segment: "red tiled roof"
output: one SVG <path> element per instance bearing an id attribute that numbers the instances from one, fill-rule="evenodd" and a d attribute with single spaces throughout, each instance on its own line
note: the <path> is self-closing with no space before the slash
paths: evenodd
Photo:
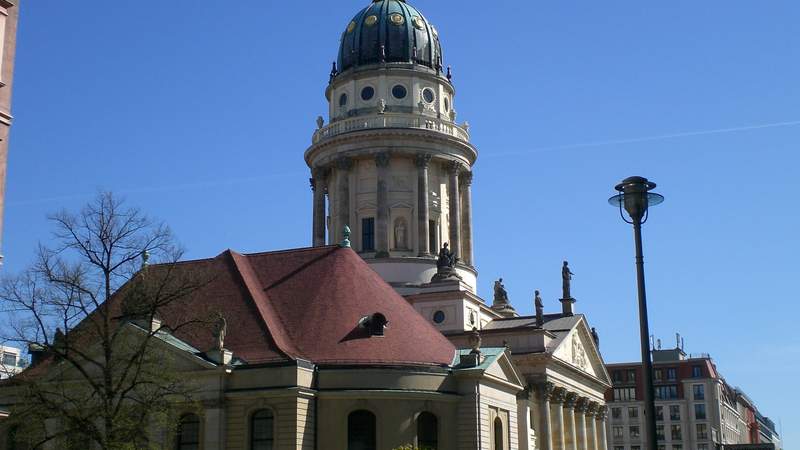
<path id="1" fill-rule="evenodd" d="M 293 359 L 304 359 L 320 364 L 447 365 L 452 362 L 455 349 L 449 341 L 421 316 L 352 250 L 329 246 L 246 255 L 242 255 L 229 250 L 212 259 L 182 262 L 177 267 L 181 270 L 199 270 L 212 272 L 212 281 L 194 294 L 191 303 L 199 311 L 221 311 L 228 324 L 225 347 L 250 364 Z M 176 332 L 177 336 L 202 351 L 211 348 L 213 339 L 208 326 L 195 326 Z M 367 331 L 357 327 L 359 319 L 374 313 L 382 313 L 389 322 L 384 337 L 371 337 Z M 169 323 L 171 312 L 163 313 L 164 322 Z"/>

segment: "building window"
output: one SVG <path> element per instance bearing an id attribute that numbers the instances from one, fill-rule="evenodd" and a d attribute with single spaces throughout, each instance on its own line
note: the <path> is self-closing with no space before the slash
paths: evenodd
<path id="1" fill-rule="evenodd" d="M 696 400 L 703 400 L 705 399 L 704 394 L 704 385 L 693 385 L 693 399 Z"/>
<path id="2" fill-rule="evenodd" d="M 655 369 L 654 372 L 654 379 L 657 381 L 661 380 L 663 375 L 662 369 Z"/>
<path id="3" fill-rule="evenodd" d="M 706 413 L 705 404 L 696 404 L 694 405 L 695 413 L 695 419 L 698 420 L 702 420 L 706 419 Z"/>
<path id="4" fill-rule="evenodd" d="M 631 439 L 632 438 L 640 438 L 640 427 L 638 426 L 630 426 L 629 431 Z"/>
<path id="5" fill-rule="evenodd" d="M 375 92 L 374 88 L 370 86 L 367 86 L 363 88 L 361 92 L 361 96 L 362 100 L 367 101 L 371 100 L 374 96 Z"/>
<path id="6" fill-rule="evenodd" d="M 696 426 L 697 438 L 699 440 L 703 440 L 708 439 L 708 433 L 707 424 L 697 424 Z"/>
<path id="7" fill-rule="evenodd" d="M 343 93 L 339 98 L 339 106 L 342 107 L 346 106 L 348 101 L 348 97 L 346 93 Z"/>
<path id="8" fill-rule="evenodd" d="M 435 94 L 433 90 L 429 88 L 425 88 L 423 91 L 423 99 L 428 103 L 433 103 L 435 99 Z"/>
<path id="9" fill-rule="evenodd" d="M 358 410 L 349 414 L 348 419 L 348 450 L 376 450 L 376 417 L 372 412 L 365 410 Z"/>
<path id="10" fill-rule="evenodd" d="M 176 439 L 176 450 L 199 450 L 200 425 L 200 421 L 198 416 L 194 414 L 186 414 L 180 417 Z"/>
<path id="11" fill-rule="evenodd" d="M 631 446 L 631 450 L 641 450 L 641 447 L 639 446 Z"/>
<path id="12" fill-rule="evenodd" d="M 397 99 L 403 99 L 407 96 L 407 92 L 406 88 L 402 85 L 398 85 L 393 86 L 392 92 L 393 96 Z"/>
<path id="13" fill-rule="evenodd" d="M 682 440 L 682 436 L 681 427 L 680 425 L 671 425 L 671 436 L 672 440 Z"/>
<path id="14" fill-rule="evenodd" d="M 636 399 L 635 388 L 614 388 L 614 401 L 631 401 Z"/>
<path id="15" fill-rule="evenodd" d="M 708 444 L 698 444 L 697 447 L 698 450 L 709 450 L 708 448 Z"/>
<path id="16" fill-rule="evenodd" d="M 672 400 L 678 398 L 677 391 L 677 385 L 667 385 L 665 386 L 659 386 L 655 387 L 655 398 L 659 400 Z"/>
<path id="17" fill-rule="evenodd" d="M 614 450 L 625 450 L 625 447 L 623 446 L 614 446 Z"/>
<path id="18" fill-rule="evenodd" d="M 682 450 L 682 445 L 673 445 L 672 448 L 674 450 Z"/>
<path id="19" fill-rule="evenodd" d="M 613 372 L 613 380 L 615 383 L 619 383 L 623 381 L 622 376 L 622 372 L 619 370 L 617 370 Z"/>
<path id="20" fill-rule="evenodd" d="M 668 368 L 667 371 L 667 379 L 670 380 L 675 380 L 676 378 L 676 369 L 674 368 Z"/>
<path id="21" fill-rule="evenodd" d="M 636 381 L 636 372 L 634 369 L 630 369 L 627 373 L 627 381 L 631 383 L 635 383 Z"/>
<path id="22" fill-rule="evenodd" d="M 663 445 L 658 445 L 657 448 L 659 450 L 665 450 L 665 446 Z"/>
<path id="23" fill-rule="evenodd" d="M 615 426 L 613 427 L 612 428 L 612 435 L 614 439 L 623 439 L 624 434 L 622 426 Z"/>
<path id="24" fill-rule="evenodd" d="M 496 417 L 494 420 L 494 450 L 505 450 L 504 444 L 504 440 L 503 423 L 500 417 Z"/>
<path id="25" fill-rule="evenodd" d="M 433 317 L 433 321 L 438 324 L 440 324 L 444 321 L 446 317 L 444 312 L 440 310 L 438 310 L 434 313 Z"/>
<path id="26" fill-rule="evenodd" d="M 670 419 L 673 421 L 679 421 L 680 419 L 680 406 L 678 405 L 670 405 Z"/>
<path id="27" fill-rule="evenodd" d="M 664 429 L 664 425 L 657 425 L 656 428 L 656 434 L 657 440 L 665 440 Z"/>
<path id="28" fill-rule="evenodd" d="M 251 432 L 250 447 L 251 450 L 272 450 L 274 442 L 274 417 L 271 411 L 266 409 L 262 409 L 257 411 L 252 415 L 250 427 Z"/>
<path id="29" fill-rule="evenodd" d="M 8 367 L 13 367 L 17 365 L 16 355 L 12 353 L 3 353 L 2 356 L 2 365 Z"/>
<path id="30" fill-rule="evenodd" d="M 692 366 L 692 377 L 694 378 L 698 378 L 702 377 L 702 367 L 700 366 Z"/>
<path id="31" fill-rule="evenodd" d="M 663 421 L 664 416 L 663 411 L 663 406 L 656 406 L 656 420 L 661 421 Z"/>
<path id="32" fill-rule="evenodd" d="M 637 407 L 629 407 L 628 410 L 628 417 L 632 419 L 638 418 L 638 411 L 639 411 Z"/>
<path id="33" fill-rule="evenodd" d="M 375 219 L 372 217 L 367 218 L 362 218 L 362 230 L 361 228 L 362 235 L 362 251 L 366 252 L 375 250 L 374 242 L 375 240 L 375 231 L 374 227 L 375 223 Z"/>
<path id="34" fill-rule="evenodd" d="M 420 449 L 431 450 L 438 450 L 438 419 L 434 414 L 427 412 L 422 412 L 417 419 L 417 444 Z"/>
<path id="35" fill-rule="evenodd" d="M 612 418 L 615 419 L 620 419 L 621 417 L 621 408 L 617 407 L 612 407 L 611 411 L 612 413 Z"/>
<path id="36" fill-rule="evenodd" d="M 444 97 L 443 99 L 444 109 L 445 112 L 449 112 L 450 106 L 448 97 Z"/>

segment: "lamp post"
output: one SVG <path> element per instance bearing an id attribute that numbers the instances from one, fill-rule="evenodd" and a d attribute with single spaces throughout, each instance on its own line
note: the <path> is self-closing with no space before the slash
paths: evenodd
<path id="1" fill-rule="evenodd" d="M 657 445 L 653 378 L 653 374 L 649 340 L 649 331 L 644 272 L 641 227 L 647 220 L 649 206 L 654 206 L 663 202 L 664 196 L 649 191 L 655 188 L 656 184 L 642 177 L 634 176 L 625 179 L 614 188 L 620 193 L 608 199 L 611 205 L 619 208 L 622 219 L 634 227 L 635 255 L 637 277 L 641 349 L 643 373 L 646 441 L 648 450 L 657 450 Z M 630 221 L 623 213 L 623 208 L 628 214 Z"/>

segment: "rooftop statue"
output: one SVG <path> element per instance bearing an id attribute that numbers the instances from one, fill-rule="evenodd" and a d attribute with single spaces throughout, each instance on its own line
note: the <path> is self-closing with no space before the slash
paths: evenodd
<path id="1" fill-rule="evenodd" d="M 535 290 L 535 296 L 534 303 L 535 301 L 536 319 L 536 326 L 539 327 L 543 326 L 543 312 L 544 308 L 542 299 L 541 298 L 539 290 Z"/>
<path id="2" fill-rule="evenodd" d="M 570 270 L 568 266 L 568 261 L 564 261 L 562 269 L 562 279 L 563 299 L 571 299 L 571 280 L 574 275 Z"/>
<path id="3" fill-rule="evenodd" d="M 508 305 L 509 301 L 507 292 L 502 282 L 504 280 L 501 278 L 494 282 L 494 295 L 493 306 L 502 305 Z"/>
<path id="4" fill-rule="evenodd" d="M 216 341 L 215 351 L 216 350 L 222 351 L 224 348 L 224 341 L 226 336 L 227 330 L 227 322 L 222 313 L 218 313 L 217 319 L 214 324 L 212 333 Z"/>
<path id="5" fill-rule="evenodd" d="M 442 248 L 440 249 L 437 260 L 437 273 L 432 277 L 431 282 L 439 282 L 447 280 L 460 280 L 461 276 L 456 271 L 455 267 L 458 259 L 454 252 L 450 251 L 448 243 L 444 243 Z"/>

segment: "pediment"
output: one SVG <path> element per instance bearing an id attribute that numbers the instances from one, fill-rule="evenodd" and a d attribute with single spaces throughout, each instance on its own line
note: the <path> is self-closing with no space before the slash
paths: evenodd
<path id="1" fill-rule="evenodd" d="M 610 378 L 605 368 L 605 364 L 588 327 L 584 319 L 580 319 L 576 324 L 561 341 L 553 353 L 553 356 L 563 361 L 577 369 L 603 381 L 610 384 Z"/>
<path id="2" fill-rule="evenodd" d="M 503 381 L 521 386 L 525 385 L 508 356 L 506 352 L 504 352 L 496 358 L 484 372 Z"/>

